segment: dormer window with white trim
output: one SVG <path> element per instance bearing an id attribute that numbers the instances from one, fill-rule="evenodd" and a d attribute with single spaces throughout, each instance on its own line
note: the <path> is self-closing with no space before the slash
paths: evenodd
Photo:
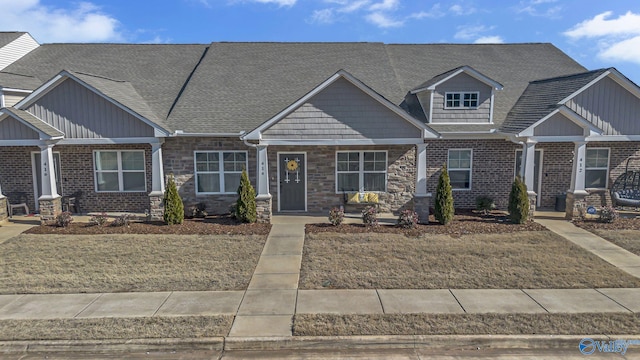
<path id="1" fill-rule="evenodd" d="M 446 94 L 445 109 L 470 109 L 477 108 L 478 104 L 479 92 L 447 92 Z"/>

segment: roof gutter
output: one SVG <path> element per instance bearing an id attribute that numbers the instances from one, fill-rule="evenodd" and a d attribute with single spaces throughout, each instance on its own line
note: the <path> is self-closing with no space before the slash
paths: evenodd
<path id="1" fill-rule="evenodd" d="M 242 131 L 238 133 L 186 133 L 182 130 L 176 130 L 169 136 L 173 137 L 233 137 L 240 136 L 245 133 Z"/>

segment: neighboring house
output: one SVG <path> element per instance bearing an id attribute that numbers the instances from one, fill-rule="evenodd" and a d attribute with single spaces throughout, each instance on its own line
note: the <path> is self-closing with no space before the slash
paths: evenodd
<path id="1" fill-rule="evenodd" d="M 640 88 L 613 68 L 589 71 L 550 44 L 455 45 L 451 44 L 391 45 L 376 43 L 216 43 L 197 45 L 44 44 L 0 71 L 0 86 L 25 91 L 25 98 L 0 110 L 0 191 L 27 193 L 29 204 L 47 218 L 60 211 L 60 196 L 82 191 L 82 211 L 148 211 L 160 217 L 165 178 L 173 173 L 185 204 L 206 203 L 209 213 L 226 212 L 235 200 L 241 171 L 246 168 L 256 189 L 261 221 L 269 221 L 272 212 L 324 213 L 343 202 L 343 193 L 377 192 L 382 210 L 396 212 L 410 207 L 426 218 L 441 166 L 447 162 L 457 208 L 474 208 L 477 195 L 493 196 L 500 208 L 506 208 L 511 183 L 518 172 L 525 180 L 534 206 L 553 207 L 557 196 L 568 191 L 567 215 L 586 203 L 600 206 L 612 202 L 607 189 L 623 170 L 626 157 L 640 154 Z"/>

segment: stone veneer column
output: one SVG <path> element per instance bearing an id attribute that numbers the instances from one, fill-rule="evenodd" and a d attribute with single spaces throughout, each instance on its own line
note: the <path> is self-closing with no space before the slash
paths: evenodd
<path id="1" fill-rule="evenodd" d="M 40 165 L 41 169 L 41 180 L 42 190 L 41 195 L 38 199 L 40 211 L 41 221 L 46 221 L 55 218 L 58 214 L 62 212 L 62 204 L 60 195 L 57 193 L 56 182 L 56 175 L 53 166 L 53 148 L 56 143 L 48 143 L 40 146 L 41 152 L 41 161 Z"/>
<path id="2" fill-rule="evenodd" d="M 427 144 L 416 144 L 416 183 L 414 197 L 414 210 L 418 215 L 418 219 L 420 223 L 429 223 L 429 210 L 432 195 L 427 192 L 427 152 L 426 150 Z"/>
<path id="3" fill-rule="evenodd" d="M 149 206 L 150 204 L 149 215 L 152 220 L 159 220 L 163 219 L 164 211 L 164 202 L 163 204 L 165 188 L 162 151 L 162 145 L 165 139 L 159 139 L 159 142 L 155 143 L 151 143 L 152 151 L 151 155 L 152 157 L 152 190 L 149 194 Z"/>
<path id="4" fill-rule="evenodd" d="M 268 165 L 267 145 L 259 145 L 256 147 L 257 155 L 257 171 L 256 182 L 257 194 L 256 198 L 257 216 L 257 221 L 261 223 L 270 223 L 272 212 L 272 196 L 269 192 Z"/>
<path id="5" fill-rule="evenodd" d="M 588 193 L 585 189 L 585 168 L 586 146 L 586 141 L 575 142 L 575 146 L 571 182 L 571 186 L 567 193 L 565 218 L 569 219 L 573 219 L 581 216 L 583 211 L 585 211 L 586 203 L 585 199 Z"/>
<path id="6" fill-rule="evenodd" d="M 55 219 L 56 216 L 62 212 L 62 204 L 61 197 L 60 196 L 50 199 L 43 199 L 41 196 L 39 199 L 39 207 L 41 222 L 42 223 Z"/>

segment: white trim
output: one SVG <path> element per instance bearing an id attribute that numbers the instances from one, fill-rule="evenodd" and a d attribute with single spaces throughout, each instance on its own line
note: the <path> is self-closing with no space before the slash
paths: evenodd
<path id="1" fill-rule="evenodd" d="M 537 197 L 536 202 L 537 202 L 536 206 L 540 206 L 541 202 L 542 182 L 543 178 L 542 175 L 543 171 L 542 171 L 544 156 L 544 149 L 535 149 L 535 152 L 540 152 L 540 162 L 538 170 L 538 186 L 536 190 Z M 524 153 L 522 148 L 518 149 L 515 149 L 514 174 L 514 178 L 519 175 L 517 171 L 517 167 L 516 167 L 518 155 L 517 157 L 518 152 Z M 523 164 L 524 165 L 521 159 L 521 168 Z M 535 157 L 534 159 L 534 166 L 535 164 Z"/>
<path id="2" fill-rule="evenodd" d="M 498 90 L 502 90 L 503 86 L 499 83 L 486 76 L 469 66 L 462 66 L 456 71 L 446 77 L 431 85 L 427 87 L 417 89 L 410 92 L 413 94 L 426 90 L 434 90 L 438 86 L 463 72 L 481 82 Z"/>
<path id="3" fill-rule="evenodd" d="M 573 122 L 584 130 L 583 136 L 602 135 L 603 131 L 595 126 L 591 123 L 577 114 L 573 111 L 564 105 L 556 109 L 517 134 L 515 136 L 522 137 L 531 137 L 535 136 L 535 128 L 555 115 L 559 113 L 569 120 Z"/>
<path id="4" fill-rule="evenodd" d="M 472 178 L 473 168 L 473 148 L 449 148 L 447 152 L 447 168 L 448 172 L 452 170 L 457 171 L 469 171 L 469 188 L 452 188 L 452 191 L 468 191 L 472 190 L 473 186 Z M 452 151 L 470 151 L 470 168 L 449 168 L 450 152 Z"/>
<path id="5" fill-rule="evenodd" d="M 295 145 L 293 146 L 303 145 L 318 146 L 316 145 L 337 146 L 354 146 L 377 145 L 412 145 L 424 143 L 423 139 L 419 138 L 411 138 L 409 139 L 370 139 L 352 140 L 330 139 L 313 139 L 303 140 L 289 139 L 285 140 L 271 139 L 266 139 L 260 140 L 260 144 L 269 145 Z"/>
<path id="6" fill-rule="evenodd" d="M 444 105 L 443 109 L 448 110 L 478 110 L 480 103 L 480 91 L 447 91 L 444 95 Z M 475 103 L 476 101 L 476 106 L 464 106 L 465 101 L 464 96 L 467 94 L 471 95 L 474 94 L 476 95 Z M 459 99 L 454 99 L 450 100 L 446 99 L 449 94 L 453 95 L 458 94 L 460 95 Z M 446 102 L 451 101 L 453 102 L 458 101 L 461 106 L 448 106 Z M 474 100 L 470 99 L 466 101 L 472 102 Z"/>
<path id="7" fill-rule="evenodd" d="M 429 128 L 422 122 L 412 117 L 402 109 L 377 93 L 359 80 L 344 70 L 339 70 L 338 72 L 313 89 L 305 95 L 271 118 L 241 138 L 245 140 L 262 140 L 262 131 L 266 130 L 301 106 L 316 95 L 341 78 L 346 80 L 390 110 L 419 129 L 424 130 L 428 130 L 429 138 L 437 138 L 438 134 Z"/>
<path id="8" fill-rule="evenodd" d="M 308 172 L 307 170 L 308 156 L 306 151 L 283 151 L 276 153 L 277 173 L 277 188 L 278 212 L 282 212 L 281 207 L 281 194 L 280 165 L 280 154 L 304 154 L 304 167 L 305 197 L 304 212 L 308 212 Z M 285 210 L 285 212 L 300 212 L 295 210 Z"/>
<path id="9" fill-rule="evenodd" d="M 181 130 L 175 130 L 174 132 L 169 135 L 169 136 L 174 137 L 238 137 L 243 135 L 244 131 L 239 132 L 235 133 L 191 133 L 185 132 Z"/>
<path id="10" fill-rule="evenodd" d="M 608 189 L 609 177 L 610 167 L 611 149 L 608 147 L 587 147 L 585 151 L 585 164 L 584 168 L 585 174 L 585 190 L 604 190 Z M 607 150 L 607 167 L 605 168 L 600 167 L 590 168 L 587 165 L 587 155 L 590 150 Z M 605 183 L 605 187 L 591 188 L 586 186 L 586 175 L 589 170 L 596 170 L 600 171 L 602 170 L 606 170 Z"/>
<path id="11" fill-rule="evenodd" d="M 41 151 L 31 151 L 32 173 L 33 191 L 35 203 L 35 211 L 37 212 L 39 209 L 39 202 L 38 200 L 40 196 L 38 187 L 37 172 L 36 166 L 38 166 L 41 164 L 36 164 L 35 159 L 36 154 L 41 154 Z M 53 151 L 54 161 L 54 171 L 57 170 L 56 177 L 59 181 L 60 189 L 56 189 L 58 194 L 58 195 L 62 196 L 64 192 L 62 184 L 62 179 L 57 178 L 58 172 L 62 178 L 62 172 L 61 168 L 62 164 L 62 159 L 59 151 Z M 60 166 L 60 168 L 56 166 L 55 161 L 55 157 L 57 153 Z"/>
<path id="12" fill-rule="evenodd" d="M 31 93 L 34 91 L 30 90 L 20 89 L 13 88 L 9 88 L 0 86 L 0 91 L 14 92 L 27 93 Z"/>
<path id="13" fill-rule="evenodd" d="M 609 142 L 632 141 L 640 141 L 640 135 L 597 135 L 593 136 L 593 135 L 586 138 L 588 142 L 598 142 L 602 141 Z"/>
<path id="14" fill-rule="evenodd" d="M 43 140 L 35 139 L 32 139 L 28 140 L 0 140 L 0 146 L 37 146 L 41 145 L 45 143 Z"/>
<path id="15" fill-rule="evenodd" d="M 486 121 L 482 122 L 436 122 L 431 124 L 435 126 L 442 125 L 492 125 L 494 124 Z M 461 109 L 464 110 L 466 109 Z"/>
<path id="16" fill-rule="evenodd" d="M 435 91 L 430 91 L 430 102 L 429 113 L 428 122 L 431 123 L 432 123 L 433 116 L 433 112 L 434 102 Z"/>
<path id="17" fill-rule="evenodd" d="M 366 192 L 383 193 L 387 192 L 388 186 L 388 169 L 389 165 L 388 152 L 387 150 L 377 150 L 373 149 L 369 150 L 361 150 L 354 149 L 350 150 L 336 150 L 335 153 L 334 171 L 335 179 L 335 188 L 336 194 L 342 194 L 346 192 L 353 192 L 353 190 L 341 191 L 338 187 L 338 153 L 350 153 L 355 152 L 359 153 L 359 168 L 358 172 L 359 176 L 358 193 Z M 372 153 L 380 152 L 385 153 L 385 168 L 384 172 L 385 176 L 385 187 L 383 191 L 364 190 L 364 176 L 365 172 L 364 167 L 364 153 Z M 384 173 L 381 171 L 365 171 L 368 173 Z M 353 171 L 343 171 L 340 173 L 356 173 Z"/>
<path id="18" fill-rule="evenodd" d="M 5 99 L 4 92 L 0 92 L 0 108 L 4 108 L 5 106 Z"/>
<path id="19" fill-rule="evenodd" d="M 225 181 L 224 176 L 226 173 L 233 174 L 241 173 L 243 171 L 224 171 L 224 153 L 241 153 L 245 154 L 245 163 L 244 168 L 249 176 L 248 163 L 248 151 L 244 150 L 194 150 L 193 153 L 195 185 L 195 196 L 220 195 L 227 195 L 236 194 L 237 190 L 230 192 L 224 192 L 225 186 Z M 197 169 L 197 153 L 218 153 L 218 171 L 199 172 Z M 219 192 L 198 192 L 198 173 L 207 174 L 217 174 L 219 178 Z"/>
<path id="20" fill-rule="evenodd" d="M 494 131 L 489 132 L 443 132 L 441 139 L 446 140 L 454 140 L 459 139 L 465 140 L 470 139 L 474 140 L 479 139 L 503 139 L 508 142 L 509 138 L 501 134 Z"/>
<path id="21" fill-rule="evenodd" d="M 573 93 L 568 96 L 560 101 L 559 104 L 564 104 L 569 101 L 595 84 L 599 82 L 607 76 L 638 98 L 640 98 L 640 88 L 635 84 L 630 81 L 615 68 L 609 68 L 599 76 Z"/>
<path id="22" fill-rule="evenodd" d="M 123 150 L 117 149 L 95 149 L 92 153 L 93 159 L 92 159 L 94 178 L 94 189 L 96 193 L 147 193 L 146 153 L 146 150 L 128 149 Z M 96 153 L 100 152 L 117 152 L 117 161 L 118 169 L 116 170 L 118 175 L 118 186 L 119 190 L 116 191 L 112 190 L 98 190 L 98 183 L 97 178 L 98 171 L 96 167 Z M 124 181 L 123 176 L 124 172 L 139 173 L 141 170 L 122 170 L 122 158 L 121 154 L 124 152 L 141 152 L 143 156 L 143 163 L 144 183 L 144 190 L 137 190 L 131 191 L 124 190 Z M 103 172 L 114 173 L 114 170 L 100 170 Z"/>
<path id="23" fill-rule="evenodd" d="M 155 144 L 162 143 L 163 138 L 151 137 L 134 137 L 130 138 L 95 138 L 73 139 L 63 139 L 58 142 L 59 145 L 95 145 L 118 144 Z"/>
<path id="24" fill-rule="evenodd" d="M 583 136 L 530 136 L 532 137 L 527 137 L 530 141 L 534 141 L 539 143 L 546 142 L 544 143 L 565 142 L 570 142 L 585 141 L 585 137 Z"/>
<path id="25" fill-rule="evenodd" d="M 26 121 L 16 114 L 15 114 L 8 109 L 2 109 L 0 112 L 0 117 L 5 116 L 4 118 L 0 118 L 0 121 L 2 121 L 8 117 L 10 117 L 13 119 L 26 126 L 37 133 L 41 141 L 42 140 L 59 140 L 64 138 L 64 135 L 55 136 L 51 136 L 45 133 L 32 124 Z M 41 121 L 44 125 L 56 130 L 57 131 L 61 131 L 54 127 L 34 116 L 36 118 Z"/>
<path id="26" fill-rule="evenodd" d="M 494 88 L 491 89 L 490 102 L 490 108 L 489 119 L 489 123 L 493 124 L 494 105 L 495 101 L 495 93 Z"/>

